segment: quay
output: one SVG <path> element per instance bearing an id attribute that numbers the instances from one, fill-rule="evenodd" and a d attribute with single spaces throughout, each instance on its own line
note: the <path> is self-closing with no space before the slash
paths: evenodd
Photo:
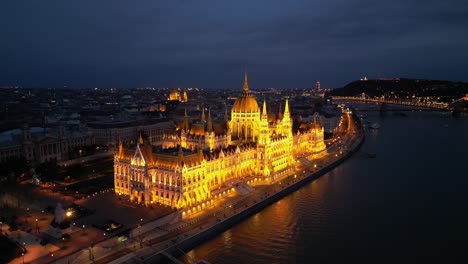
<path id="1" fill-rule="evenodd" d="M 235 225 L 244 219 L 262 210 L 262 209 L 299 189 L 306 184 L 322 176 L 339 165 L 358 151 L 364 142 L 365 138 L 363 132 L 359 131 L 355 138 L 350 143 L 348 151 L 343 154 L 329 164 L 323 164 L 323 167 L 311 173 L 306 170 L 298 174 L 290 176 L 282 180 L 277 192 L 271 192 L 264 196 L 257 194 L 250 198 L 248 202 L 241 203 L 245 207 L 238 206 L 233 209 L 232 214 L 228 216 L 224 219 L 208 227 L 200 229 L 201 231 L 189 237 L 171 245 L 167 249 L 139 259 L 145 263 L 154 263 L 169 254 L 173 256 L 180 255 L 189 250 Z M 356 116 L 353 120 L 359 120 Z"/>
<path id="2" fill-rule="evenodd" d="M 297 190 L 309 182 L 320 177 L 340 164 L 359 150 L 365 139 L 361 124 L 358 117 L 354 113 L 346 115 L 348 119 L 348 128 L 341 141 L 343 142 L 340 146 L 334 145 L 327 148 L 327 157 L 316 160 L 300 159 L 301 167 L 297 171 L 283 178 L 274 184 L 263 186 L 246 195 L 229 199 L 221 206 L 216 207 L 211 211 L 186 219 L 182 218 L 182 212 L 178 211 L 172 214 L 143 226 L 130 231 L 130 237 L 126 243 L 116 243 L 116 238 L 104 241 L 89 248 L 55 261 L 54 263 L 155 263 L 164 259 L 177 263 L 175 256 L 183 255 L 186 251 L 215 236 L 287 195 Z"/>

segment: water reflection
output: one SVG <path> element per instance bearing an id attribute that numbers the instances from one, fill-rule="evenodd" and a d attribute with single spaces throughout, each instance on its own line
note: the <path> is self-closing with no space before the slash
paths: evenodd
<path id="1" fill-rule="evenodd" d="M 271 205 L 220 235 L 189 252 L 182 260 L 190 264 L 190 259 L 205 259 L 213 263 L 341 263 L 355 260 L 379 262 L 392 259 L 399 262 L 433 260 L 440 256 L 446 260 L 460 256 L 464 251 L 452 251 L 453 245 L 440 241 L 452 241 L 450 235 L 459 233 L 459 228 L 468 221 L 461 213 L 468 211 L 466 200 L 466 188 L 468 181 L 466 175 L 466 156 L 468 119 L 455 119 L 442 113 L 413 112 L 405 116 L 387 115 L 383 118 L 365 113 L 380 123 L 380 129 L 368 130 L 366 141 L 361 151 L 337 168 L 292 194 Z M 368 153 L 376 153 L 375 158 L 369 158 Z"/>

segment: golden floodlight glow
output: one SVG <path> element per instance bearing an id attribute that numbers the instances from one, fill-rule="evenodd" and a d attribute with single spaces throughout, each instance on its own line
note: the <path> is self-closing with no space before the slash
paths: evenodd
<path id="1" fill-rule="evenodd" d="M 199 118 L 191 121 L 186 109 L 182 122 L 176 124 L 176 130 L 162 134 L 162 151 L 154 150 L 151 142 L 139 136 L 136 149 L 124 150 L 121 142 L 114 157 L 114 192 L 128 197 L 131 201 L 147 205 L 156 203 L 179 209 L 190 209 L 185 214 L 196 212 L 210 204 L 213 199 L 236 195 L 234 185 L 245 183 L 252 185 L 274 184 L 285 177 L 291 175 L 297 166 L 301 166 L 301 158 L 311 158 L 311 154 L 322 153 L 325 149 L 323 119 L 316 112 L 310 122 L 301 122 L 299 128 L 294 130 L 288 99 L 281 103 L 276 114 L 269 115 L 266 101 L 259 105 L 248 85 L 247 74 L 245 74 L 242 93 L 236 100 L 230 114 L 226 111 L 222 123 L 215 123 L 212 118 L 210 108 L 205 106 L 200 109 Z M 186 100 L 186 95 L 175 89 L 169 95 L 170 100 Z"/>

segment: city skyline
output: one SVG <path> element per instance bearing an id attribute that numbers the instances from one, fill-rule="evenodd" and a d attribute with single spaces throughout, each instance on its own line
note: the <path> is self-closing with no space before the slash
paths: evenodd
<path id="1" fill-rule="evenodd" d="M 467 180 L 465 176 L 468 121 L 468 10 L 464 0 L 390 1 L 352 0 L 309 1 L 297 0 L 217 1 L 213 0 L 131 1 L 118 0 L 44 1 L 11 0 L 0 2 L 0 190 L 0 263 L 20 264 L 29 263 L 81 264 L 112 263 L 285 263 L 404 262 L 427 262 L 456 263 L 466 259 L 461 229 L 468 220 L 464 217 Z"/>
<path id="2" fill-rule="evenodd" d="M 372 78 L 387 77 L 399 77 L 467 81 L 465 75 L 468 39 L 463 32 L 468 25 L 463 1 L 426 1 L 424 5 L 399 1 L 386 4 L 362 0 L 305 3 L 292 2 L 287 6 L 275 1 L 248 3 L 244 2 L 224 3 L 209 1 L 192 3 L 183 1 L 166 3 L 144 2 L 137 6 L 120 2 L 104 2 L 87 5 L 53 1 L 45 3 L 2 3 L 0 7 L 5 11 L 0 20 L 5 27 L 0 27 L 0 33 L 6 41 L 0 43 L 0 54 L 4 62 L 1 67 L 0 86 L 45 87 L 173 87 L 236 88 L 245 68 L 255 77 L 250 84 L 254 89 L 271 87 L 298 88 L 312 87 L 320 79 L 323 88 L 339 87 L 365 76 Z"/>

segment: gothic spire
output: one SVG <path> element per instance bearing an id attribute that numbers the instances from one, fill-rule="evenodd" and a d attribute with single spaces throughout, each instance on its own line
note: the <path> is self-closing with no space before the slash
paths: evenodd
<path id="1" fill-rule="evenodd" d="M 248 92 L 249 90 L 248 84 L 248 80 L 247 71 L 245 71 L 244 75 L 244 79 L 243 90 L 244 92 Z"/>
<path id="2" fill-rule="evenodd" d="M 185 107 L 184 119 L 183 128 L 184 129 L 187 131 L 188 131 L 189 127 L 188 121 L 187 108 Z"/>
<path id="3" fill-rule="evenodd" d="M 212 131 L 213 133 L 213 125 L 212 123 L 211 112 L 209 108 L 207 123 L 207 132 L 211 133 Z"/>
<path id="4" fill-rule="evenodd" d="M 224 117 L 226 122 L 228 119 L 228 113 L 227 108 L 227 104 L 225 104 L 225 116 Z"/>
<path id="5" fill-rule="evenodd" d="M 121 158 L 125 155 L 124 154 L 123 145 L 121 140 L 119 136 L 119 140 L 118 153 L 118 157 Z"/>
<path id="6" fill-rule="evenodd" d="M 183 166 L 184 158 L 184 154 L 183 150 L 182 145 L 179 145 L 178 158 L 179 161 L 181 166 Z"/>
<path id="7" fill-rule="evenodd" d="M 278 115 L 277 119 L 280 120 L 283 118 L 283 114 L 281 102 L 279 104 L 279 108 Z"/>
<path id="8" fill-rule="evenodd" d="M 266 118 L 268 117 L 267 114 L 266 100 L 264 98 L 262 113 L 262 118 Z"/>
<path id="9" fill-rule="evenodd" d="M 144 143 L 141 131 L 140 130 L 139 141 L 138 139 L 138 144 L 142 145 Z"/>
<path id="10" fill-rule="evenodd" d="M 201 121 L 204 122 L 206 122 L 205 113 L 204 105 L 202 105 L 202 106 Z"/>

